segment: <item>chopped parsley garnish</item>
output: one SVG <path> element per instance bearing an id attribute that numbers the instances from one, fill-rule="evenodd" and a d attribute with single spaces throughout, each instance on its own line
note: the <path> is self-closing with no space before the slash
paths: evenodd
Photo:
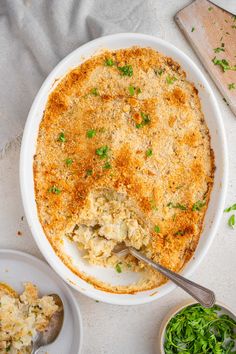
<path id="1" fill-rule="evenodd" d="M 103 169 L 111 169 L 112 167 L 110 163 L 108 162 L 106 162 L 103 167 Z"/>
<path id="2" fill-rule="evenodd" d="M 228 85 L 228 89 L 231 90 L 236 89 L 236 87 L 235 83 L 231 83 L 229 84 Z"/>
<path id="3" fill-rule="evenodd" d="M 150 148 L 146 150 L 146 156 L 149 157 L 153 155 L 153 150 Z"/>
<path id="4" fill-rule="evenodd" d="M 73 159 L 69 158 L 68 157 L 65 161 L 66 165 L 69 166 L 73 163 Z"/>
<path id="5" fill-rule="evenodd" d="M 201 211 L 202 208 L 206 205 L 206 201 L 205 200 L 201 201 L 200 200 L 198 201 L 197 202 L 193 204 L 192 211 Z"/>
<path id="6" fill-rule="evenodd" d="M 92 130 L 88 130 L 86 134 L 87 137 L 91 139 L 92 138 L 96 135 L 96 130 L 90 129 Z"/>
<path id="7" fill-rule="evenodd" d="M 228 71 L 226 70 L 231 70 L 236 71 L 236 65 L 232 66 L 231 67 L 226 59 L 217 59 L 215 56 L 212 60 L 212 62 L 216 65 L 220 66 L 222 68 L 223 72 Z"/>
<path id="8" fill-rule="evenodd" d="M 227 353 L 229 354 L 234 352 L 233 350 L 235 343 L 235 331 L 236 321 L 227 315 L 218 313 L 216 312 L 222 309 L 216 305 L 211 308 L 205 308 L 199 304 L 196 304 L 186 307 L 173 316 L 166 327 L 164 347 L 165 354 L 185 353 L 190 354 L 211 353 L 220 354 Z"/>
<path id="9" fill-rule="evenodd" d="M 118 69 L 120 72 L 122 76 L 127 76 L 131 77 L 133 74 L 133 69 L 131 65 L 126 65 L 122 67 L 118 67 Z"/>
<path id="10" fill-rule="evenodd" d="M 218 47 L 213 50 L 215 51 L 213 52 L 218 53 L 222 51 L 224 52 L 226 50 L 222 47 Z"/>
<path id="11" fill-rule="evenodd" d="M 224 212 L 230 212 L 236 210 L 236 204 L 233 204 L 233 205 L 229 207 L 224 209 Z"/>
<path id="12" fill-rule="evenodd" d="M 86 172 L 86 176 L 91 176 L 93 173 L 92 169 L 87 169 Z"/>
<path id="13" fill-rule="evenodd" d="M 181 235 L 182 236 L 186 233 L 184 231 L 178 230 L 175 234 L 176 236 Z"/>
<path id="14" fill-rule="evenodd" d="M 212 11 L 213 9 L 213 7 L 209 7 L 208 10 L 208 11 Z"/>
<path id="15" fill-rule="evenodd" d="M 99 95 L 98 89 L 96 88 L 92 88 L 90 92 L 92 95 L 97 96 Z"/>
<path id="16" fill-rule="evenodd" d="M 66 142 L 66 138 L 64 132 L 61 132 L 58 137 L 58 141 L 62 142 Z"/>
<path id="17" fill-rule="evenodd" d="M 191 32 L 194 32 L 195 31 L 195 27 L 192 27 Z"/>
<path id="18" fill-rule="evenodd" d="M 48 192 L 52 193 L 57 195 L 61 193 L 61 190 L 54 185 L 48 189 Z"/>
<path id="19" fill-rule="evenodd" d="M 150 201 L 150 205 L 152 210 L 158 210 L 157 205 L 156 207 L 156 203 L 154 199 L 153 199 L 151 200 Z"/>
<path id="20" fill-rule="evenodd" d="M 169 74 L 166 78 L 166 82 L 169 84 L 173 84 L 177 79 L 176 77 L 172 76 L 172 78 Z"/>
<path id="21" fill-rule="evenodd" d="M 150 123 L 151 120 L 150 119 L 149 115 L 142 112 L 141 111 L 142 122 L 137 124 L 136 123 L 136 128 L 139 128 L 137 129 L 141 128 L 146 125 Z"/>
<path id="22" fill-rule="evenodd" d="M 115 267 L 115 270 L 116 268 L 117 273 L 122 273 L 121 263 L 122 265 L 121 261 L 120 263 L 117 263 Z"/>
<path id="23" fill-rule="evenodd" d="M 11 345 L 8 345 L 6 348 L 6 352 L 9 352 L 11 348 Z"/>
<path id="24" fill-rule="evenodd" d="M 154 226 L 154 230 L 156 233 L 160 233 L 160 227 L 157 225 Z"/>
<path id="25" fill-rule="evenodd" d="M 108 157 L 107 154 L 109 149 L 108 146 L 103 146 L 101 147 L 97 149 L 96 148 L 96 153 L 99 157 L 100 156 L 101 159 L 103 159 L 107 157 Z"/>
<path id="26" fill-rule="evenodd" d="M 166 70 L 161 68 L 159 69 L 154 69 L 155 74 L 157 75 L 157 73 L 160 77 L 164 72 Z"/>
<path id="27" fill-rule="evenodd" d="M 137 95 L 140 94 L 142 92 L 140 88 L 137 88 L 133 86 L 129 86 L 128 88 L 130 96 L 134 96 L 135 92 Z"/>
<path id="28" fill-rule="evenodd" d="M 232 214 L 228 220 L 228 225 L 232 228 L 234 229 L 235 225 L 235 216 L 233 213 L 233 216 Z"/>
<path id="29" fill-rule="evenodd" d="M 135 92 L 135 88 L 133 86 L 129 86 L 129 88 L 128 89 L 131 96 L 134 96 Z"/>
<path id="30" fill-rule="evenodd" d="M 110 67 L 114 65 L 114 63 L 113 59 L 110 58 L 105 60 L 105 64 L 106 66 L 110 66 Z"/>
<path id="31" fill-rule="evenodd" d="M 170 208 L 174 208 L 183 210 L 187 210 L 187 207 L 186 206 L 179 203 L 175 204 L 174 204 L 171 202 L 170 202 L 166 205 Z"/>

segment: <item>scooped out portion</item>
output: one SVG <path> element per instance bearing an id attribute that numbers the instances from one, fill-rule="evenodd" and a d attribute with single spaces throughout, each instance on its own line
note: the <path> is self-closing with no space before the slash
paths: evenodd
<path id="1" fill-rule="evenodd" d="M 140 212 L 135 207 L 125 194 L 116 192 L 111 189 L 99 189 L 90 193 L 84 208 L 81 210 L 78 221 L 71 231 L 67 233 L 68 237 L 77 244 L 80 249 L 85 251 L 84 257 L 92 264 L 105 265 L 103 266 L 116 264 L 118 259 L 112 252 L 113 248 L 118 244 L 123 242 L 128 246 L 132 246 L 139 250 L 145 250 L 150 241 L 150 237 L 147 226 L 142 219 Z M 131 256 L 127 256 L 129 268 L 136 266 L 138 262 Z"/>

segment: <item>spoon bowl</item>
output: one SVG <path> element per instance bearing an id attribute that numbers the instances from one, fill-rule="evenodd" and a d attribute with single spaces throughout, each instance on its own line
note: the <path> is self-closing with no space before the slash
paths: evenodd
<path id="1" fill-rule="evenodd" d="M 31 354 L 36 354 L 38 349 L 54 342 L 58 336 L 61 330 L 63 324 L 64 316 L 64 308 L 63 303 L 60 297 L 56 294 L 52 294 L 48 296 L 52 296 L 55 303 L 58 307 L 59 308 L 52 316 L 45 330 L 41 332 L 38 332 L 36 336 L 34 337 L 33 342 Z"/>

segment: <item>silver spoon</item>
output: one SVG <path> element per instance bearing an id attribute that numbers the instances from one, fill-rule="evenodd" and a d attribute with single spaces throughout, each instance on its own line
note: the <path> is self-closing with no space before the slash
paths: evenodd
<path id="1" fill-rule="evenodd" d="M 37 335 L 33 338 L 32 349 L 31 354 L 36 354 L 38 350 L 39 349 L 44 346 L 48 345 L 54 342 L 58 336 L 61 330 L 63 324 L 64 316 L 64 309 L 62 301 L 60 297 L 56 294 L 52 294 L 49 296 L 52 296 L 56 305 L 59 307 L 59 310 L 54 313 L 51 318 L 47 327 L 44 331 L 40 332 L 37 332 Z"/>
<path id="2" fill-rule="evenodd" d="M 119 256 L 123 256 L 129 253 L 138 259 L 146 263 L 153 268 L 158 271 L 171 280 L 198 301 L 202 306 L 207 307 L 212 307 L 215 303 L 215 296 L 214 292 L 200 285 L 195 283 L 172 271 L 155 262 L 148 258 L 138 251 L 133 247 L 127 247 L 124 242 L 114 246 L 113 253 Z"/>

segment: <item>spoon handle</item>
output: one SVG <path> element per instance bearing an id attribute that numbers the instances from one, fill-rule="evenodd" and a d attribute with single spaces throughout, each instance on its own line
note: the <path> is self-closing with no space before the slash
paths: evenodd
<path id="1" fill-rule="evenodd" d="M 153 268 L 157 270 L 171 280 L 180 287 L 188 293 L 199 302 L 202 306 L 207 307 L 212 307 L 215 303 L 215 296 L 214 292 L 200 285 L 193 282 L 174 272 L 166 268 L 159 264 L 154 262 L 132 247 L 129 247 L 129 252 L 134 256 L 140 260 L 143 261 Z"/>

